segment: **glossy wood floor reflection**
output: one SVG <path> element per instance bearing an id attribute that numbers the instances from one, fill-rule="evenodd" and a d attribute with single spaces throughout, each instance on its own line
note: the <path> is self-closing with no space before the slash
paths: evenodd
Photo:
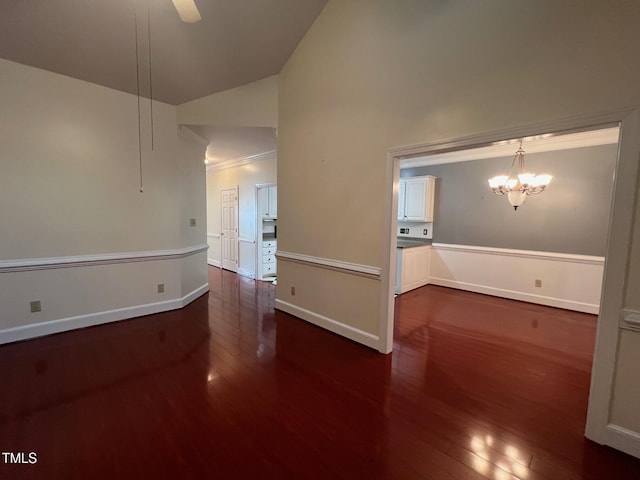
<path id="1" fill-rule="evenodd" d="M 185 309 L 0 347 L 0 449 L 4 452 L 36 452 L 37 464 L 0 465 L 0 479 L 210 479 L 488 479 L 640 479 L 640 461 L 583 439 L 596 317 L 431 286 L 398 296 L 394 354 L 385 356 L 273 309 L 275 286 L 210 268 L 211 292 Z"/>

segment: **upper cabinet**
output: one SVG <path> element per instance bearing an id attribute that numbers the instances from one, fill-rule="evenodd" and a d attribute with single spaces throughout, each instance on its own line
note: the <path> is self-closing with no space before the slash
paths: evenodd
<path id="1" fill-rule="evenodd" d="M 277 218 L 277 185 L 267 186 L 258 189 L 258 211 L 260 216 L 264 218 Z"/>
<path id="2" fill-rule="evenodd" d="M 399 182 L 398 209 L 398 220 L 408 222 L 432 222 L 434 209 L 435 177 L 431 176 L 422 176 L 418 177 L 401 178 Z"/>

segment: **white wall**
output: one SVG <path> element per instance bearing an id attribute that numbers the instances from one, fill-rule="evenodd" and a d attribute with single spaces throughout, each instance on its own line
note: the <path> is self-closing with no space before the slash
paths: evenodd
<path id="1" fill-rule="evenodd" d="M 154 102 L 155 151 L 150 150 L 148 114 L 142 117 L 144 194 L 139 191 L 138 124 L 136 96 L 0 59 L 0 105 L 3 113 L 0 119 L 0 215 L 3 233 L 0 243 L 0 342 L 8 328 L 19 328 L 26 337 L 39 330 L 28 327 L 56 320 L 62 330 L 65 319 L 82 316 L 98 323 L 105 311 L 110 319 L 133 317 L 140 305 L 155 305 L 156 311 L 174 307 L 195 290 L 206 291 L 207 276 L 199 264 L 206 265 L 205 254 L 196 247 L 205 245 L 205 201 L 204 148 L 178 136 L 175 107 Z M 29 313 L 29 303 L 32 299 L 42 301 L 42 313 Z M 59 268 L 60 261 L 75 261 L 80 266 Z M 165 283 L 165 294 L 157 294 L 156 283 Z M 189 228 L 189 218 L 197 218 L 198 226 Z M 133 258 L 147 255 L 146 261 L 132 263 Z M 148 101 L 142 102 L 143 112 L 148 111 Z"/>
<path id="2" fill-rule="evenodd" d="M 256 191 L 256 184 L 276 183 L 277 169 L 277 154 L 273 153 L 260 160 L 245 165 L 217 170 L 210 169 L 207 173 L 207 226 L 209 250 L 208 255 L 209 264 L 221 266 L 221 249 L 219 235 L 221 231 L 221 214 L 220 189 L 231 186 L 239 186 L 239 274 L 255 278 L 256 272 L 256 216 L 257 212 Z"/>

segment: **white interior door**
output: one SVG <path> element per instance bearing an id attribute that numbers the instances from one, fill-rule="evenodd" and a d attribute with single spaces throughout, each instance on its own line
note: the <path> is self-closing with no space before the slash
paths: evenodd
<path id="1" fill-rule="evenodd" d="M 222 268 L 236 272 L 238 269 L 238 205 L 238 186 L 221 189 L 221 203 L 222 207 L 221 214 L 221 220 L 222 230 L 221 234 L 222 254 Z"/>

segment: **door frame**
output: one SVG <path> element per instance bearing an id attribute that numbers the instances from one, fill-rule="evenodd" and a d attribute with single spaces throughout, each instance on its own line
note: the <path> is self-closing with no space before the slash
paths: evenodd
<path id="1" fill-rule="evenodd" d="M 444 140 L 391 148 L 387 151 L 385 193 L 385 232 L 383 250 L 383 268 L 381 282 L 379 337 L 379 352 L 388 353 L 393 349 L 394 308 L 394 291 L 393 276 L 396 269 L 396 243 L 399 176 L 401 159 L 413 156 L 433 154 L 484 146 L 507 139 L 524 137 L 551 132 L 559 132 L 619 125 L 620 131 L 614 181 L 600 309 L 598 318 L 586 430 L 586 436 L 595 441 L 640 457 L 640 436 L 610 422 L 613 382 L 615 375 L 617 353 L 619 342 L 620 318 L 624 308 L 624 298 L 635 204 L 637 200 L 636 184 L 640 167 L 640 106 L 541 122 Z"/>

